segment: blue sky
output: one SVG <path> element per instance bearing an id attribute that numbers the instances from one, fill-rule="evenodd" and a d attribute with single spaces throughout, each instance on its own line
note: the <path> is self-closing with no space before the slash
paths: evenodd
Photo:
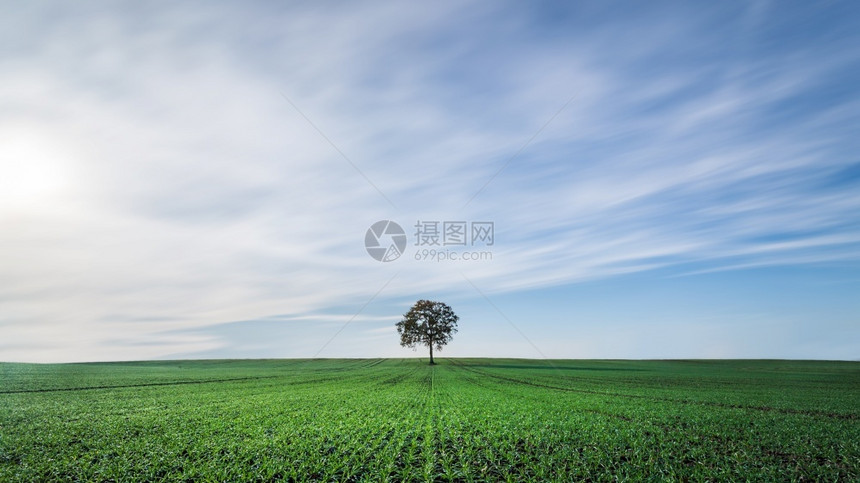
<path id="1" fill-rule="evenodd" d="M 860 136 L 860 37 L 856 2 L 719 2 L 714 4 L 583 2 L 372 2 L 218 3 L 2 3 L 0 26 L 0 360 L 65 361 L 203 357 L 389 357 L 423 355 L 398 346 L 394 323 L 419 297 L 445 300 L 462 316 L 460 332 L 442 356 L 638 358 L 745 357 L 860 359 Z M 481 261 L 416 261 L 414 224 L 418 221 L 493 221 L 496 241 Z M 384 264 L 367 255 L 365 230 L 380 219 L 402 224 L 410 240 L 401 258 Z"/>

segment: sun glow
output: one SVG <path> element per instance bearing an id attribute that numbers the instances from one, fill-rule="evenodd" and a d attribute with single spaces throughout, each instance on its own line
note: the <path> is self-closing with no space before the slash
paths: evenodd
<path id="1" fill-rule="evenodd" d="M 64 174 L 66 157 L 58 147 L 48 137 L 21 130 L 17 131 L 12 130 L 0 133 L 0 211 L 6 211 L 24 209 L 42 204 L 52 199 L 54 195 L 58 194 L 66 183 Z"/>

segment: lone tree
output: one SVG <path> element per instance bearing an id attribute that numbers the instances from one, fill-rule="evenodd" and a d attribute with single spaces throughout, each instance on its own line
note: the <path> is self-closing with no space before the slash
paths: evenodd
<path id="1" fill-rule="evenodd" d="M 428 346 L 430 353 L 430 364 L 435 364 L 433 357 L 433 349 L 439 350 L 452 339 L 453 334 L 457 332 L 457 323 L 459 318 L 447 304 L 428 300 L 418 300 L 396 325 L 398 332 L 401 337 L 401 345 L 405 347 L 414 348 L 418 345 Z"/>

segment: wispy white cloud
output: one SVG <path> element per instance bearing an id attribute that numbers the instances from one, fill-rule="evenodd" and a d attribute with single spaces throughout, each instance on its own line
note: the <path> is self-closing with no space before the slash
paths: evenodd
<path id="1" fill-rule="evenodd" d="M 762 5 L 741 13 L 728 6 L 694 11 L 660 8 L 621 18 L 593 5 L 552 22 L 532 6 L 448 3 L 419 5 L 373 2 L 328 8 L 319 4 L 161 7 L 74 5 L 48 9 L 37 5 L 4 7 L 0 41 L 0 189 L 0 359 L 65 360 L 156 357 L 216 350 L 230 342 L 206 332 L 207 326 L 287 314 L 339 323 L 350 316 L 332 311 L 332 305 L 359 307 L 397 272 L 381 300 L 468 291 L 460 270 L 488 293 L 515 291 L 683 264 L 683 273 L 755 265 L 857 261 L 860 235 L 857 177 L 837 186 L 824 185 L 855 164 L 857 143 L 843 126 L 857 122 L 856 71 L 847 67 L 860 53 L 848 40 L 820 40 L 803 47 L 782 48 L 767 37 L 797 19 Z M 416 219 L 496 221 L 497 238 L 492 261 L 459 264 L 418 262 L 409 256 L 386 265 L 368 258 L 362 243 L 367 226 L 380 219 L 396 219 L 409 231 Z M 393 208 L 281 97 L 285 94 L 398 208 Z M 576 99 L 468 205 L 464 205 L 573 94 Z"/>

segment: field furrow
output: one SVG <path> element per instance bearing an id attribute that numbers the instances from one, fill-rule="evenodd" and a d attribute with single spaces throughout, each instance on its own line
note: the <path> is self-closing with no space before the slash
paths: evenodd
<path id="1" fill-rule="evenodd" d="M 58 365 L 0 364 L 0 481 L 126 481 L 130 480 L 307 481 L 467 481 L 692 479 L 697 480 L 812 480 L 845 481 L 860 479 L 860 367 L 855 363 L 736 361 L 700 363 L 685 361 L 601 361 L 441 360 L 433 367 L 423 360 L 367 360 L 199 361 Z"/>

